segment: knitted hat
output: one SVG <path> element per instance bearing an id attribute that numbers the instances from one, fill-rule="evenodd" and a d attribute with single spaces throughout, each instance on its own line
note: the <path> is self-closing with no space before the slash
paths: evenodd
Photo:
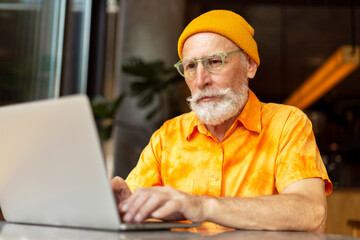
<path id="1" fill-rule="evenodd" d="M 183 58 L 182 53 L 184 42 L 191 36 L 197 33 L 204 32 L 211 32 L 219 34 L 231 40 L 236 44 L 244 51 L 259 65 L 260 63 L 260 59 L 258 53 L 257 45 L 253 37 L 254 33 L 254 29 L 248 24 L 244 18 L 237 14 L 231 11 L 225 10 L 212 10 L 201 15 L 190 22 L 184 30 L 181 35 L 178 41 L 178 53 L 181 60 Z"/>

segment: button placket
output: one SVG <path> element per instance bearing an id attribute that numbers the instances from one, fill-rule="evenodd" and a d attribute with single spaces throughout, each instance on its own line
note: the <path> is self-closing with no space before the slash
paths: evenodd
<path id="1" fill-rule="evenodd" d="M 221 143 L 218 143 L 218 146 L 215 152 L 216 160 L 215 158 L 216 163 L 213 165 L 217 167 L 214 168 L 212 183 L 212 186 L 214 190 L 214 194 L 217 196 L 220 196 L 221 190 L 222 169 L 224 155 L 223 152 L 223 148 Z"/>

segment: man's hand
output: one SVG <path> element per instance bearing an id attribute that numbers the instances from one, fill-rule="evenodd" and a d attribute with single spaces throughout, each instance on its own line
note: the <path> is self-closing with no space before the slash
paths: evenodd
<path id="1" fill-rule="evenodd" d="M 110 183 L 116 199 L 117 206 L 119 206 L 119 204 L 130 197 L 132 193 L 131 192 L 131 191 L 124 180 L 122 178 L 118 177 L 114 177 L 114 178 L 110 180 Z M 120 213 L 120 209 L 119 207 L 119 211 Z"/>
<path id="2" fill-rule="evenodd" d="M 126 200 L 120 203 L 120 211 L 125 214 L 123 220 L 127 222 L 140 222 L 148 218 L 154 218 L 168 220 L 180 220 L 187 219 L 194 222 L 199 222 L 204 221 L 205 217 L 204 204 L 205 197 L 188 194 L 167 186 L 162 187 L 149 187 L 139 188 Z"/>
<path id="3" fill-rule="evenodd" d="M 211 197 L 194 195 L 182 192 L 168 186 L 160 187 L 161 186 L 139 188 L 132 194 L 123 179 L 117 177 L 112 180 L 113 189 L 116 195 L 120 212 L 124 214 L 123 219 L 126 222 L 140 222 L 148 218 L 155 218 L 167 220 L 181 220 L 185 219 L 196 222 L 210 221 L 228 227 L 242 229 L 281 230 L 316 231 L 321 232 L 325 229 L 326 211 L 326 200 L 324 188 L 324 180 L 317 178 L 311 178 L 299 180 L 291 184 L 279 195 L 273 195 L 249 198 L 233 197 Z"/>

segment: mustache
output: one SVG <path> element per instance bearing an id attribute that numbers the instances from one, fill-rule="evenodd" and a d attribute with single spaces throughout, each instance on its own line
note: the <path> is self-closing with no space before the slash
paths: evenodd
<path id="1" fill-rule="evenodd" d="M 192 102 L 197 102 L 203 98 L 210 97 L 216 97 L 220 98 L 225 96 L 225 95 L 231 91 L 231 89 L 230 88 L 218 90 L 213 90 L 206 88 L 203 89 L 200 89 L 195 92 L 196 93 L 191 96 L 189 96 L 186 100 L 191 103 Z"/>

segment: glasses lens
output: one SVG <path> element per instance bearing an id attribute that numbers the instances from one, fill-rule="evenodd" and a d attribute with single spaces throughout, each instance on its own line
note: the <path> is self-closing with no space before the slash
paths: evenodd
<path id="1" fill-rule="evenodd" d="M 195 61 L 190 59 L 184 59 L 180 65 L 179 64 L 179 69 L 181 73 L 184 77 L 191 77 L 195 75 L 196 69 L 196 65 L 197 65 Z"/>
<path id="2" fill-rule="evenodd" d="M 204 62 L 207 69 L 211 72 L 215 72 L 220 71 L 224 64 L 222 56 L 219 54 L 213 54 L 215 55 L 207 56 L 204 60 Z"/>

